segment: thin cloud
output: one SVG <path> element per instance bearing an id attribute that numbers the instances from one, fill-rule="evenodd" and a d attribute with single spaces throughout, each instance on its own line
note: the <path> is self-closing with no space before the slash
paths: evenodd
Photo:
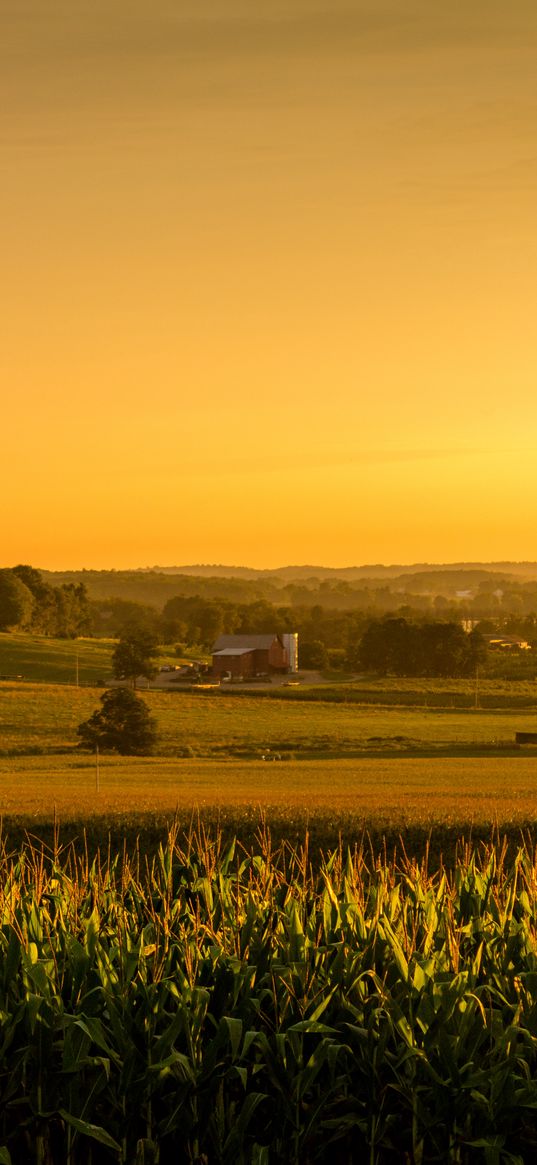
<path id="1" fill-rule="evenodd" d="M 213 470 L 198 471 L 201 477 L 249 477 L 319 473 L 336 469 L 346 470 L 367 468 L 384 465 L 408 464 L 418 462 L 446 461 L 477 456 L 480 450 L 458 447 L 448 449 L 437 449 L 431 450 L 417 449 L 367 450 L 352 454 L 345 452 L 310 454 L 301 452 L 299 456 L 290 452 L 266 455 L 244 453 L 235 447 L 232 464 L 227 457 L 224 463 L 219 467 L 217 452 L 212 459 Z M 194 477 L 198 470 L 199 460 L 182 456 L 181 469 L 192 466 Z M 166 476 L 166 470 L 161 466 L 162 473 Z"/>

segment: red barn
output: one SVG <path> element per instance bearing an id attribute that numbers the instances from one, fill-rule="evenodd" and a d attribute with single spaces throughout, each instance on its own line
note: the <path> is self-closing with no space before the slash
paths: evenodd
<path id="1" fill-rule="evenodd" d="M 248 677 L 275 672 L 286 673 L 289 667 L 289 654 L 280 635 L 273 634 L 260 634 L 256 635 L 221 635 L 212 647 L 212 667 L 213 675 L 220 676 L 227 672 L 233 677 L 241 676 Z"/>

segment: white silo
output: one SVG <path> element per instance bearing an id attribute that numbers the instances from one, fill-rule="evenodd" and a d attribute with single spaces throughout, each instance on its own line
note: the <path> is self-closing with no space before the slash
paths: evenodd
<path id="1" fill-rule="evenodd" d="M 290 672 L 296 673 L 298 670 L 298 633 L 282 633 L 281 638 L 284 646 L 287 652 L 288 660 L 288 668 Z"/>

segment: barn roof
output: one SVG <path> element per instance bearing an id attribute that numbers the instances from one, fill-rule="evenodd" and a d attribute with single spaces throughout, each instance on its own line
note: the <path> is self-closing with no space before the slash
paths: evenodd
<path id="1" fill-rule="evenodd" d="M 236 635 L 222 635 L 217 639 L 212 648 L 212 654 L 216 654 L 232 648 L 251 650 L 268 650 L 278 636 L 274 633 L 270 634 Z"/>
<path id="2" fill-rule="evenodd" d="M 225 648 L 221 650 L 212 652 L 213 656 L 240 656 L 249 654 L 255 649 L 251 647 L 249 648 L 229 647 L 231 648 Z"/>

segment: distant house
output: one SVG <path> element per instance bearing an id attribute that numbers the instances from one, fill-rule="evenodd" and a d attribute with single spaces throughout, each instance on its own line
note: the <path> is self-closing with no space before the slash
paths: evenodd
<path id="1" fill-rule="evenodd" d="M 246 678 L 273 673 L 283 673 L 296 670 L 297 664 L 296 645 L 297 639 L 296 635 L 270 633 L 253 635 L 221 635 L 212 646 L 212 671 L 214 676 L 221 676 L 227 673 L 231 678 L 242 676 Z"/>
<path id="2" fill-rule="evenodd" d="M 498 635 L 489 637 L 487 641 L 488 645 L 491 650 L 519 650 L 517 651 L 531 650 L 531 646 L 529 642 L 523 639 L 513 636 L 506 635 L 504 636 Z"/>

